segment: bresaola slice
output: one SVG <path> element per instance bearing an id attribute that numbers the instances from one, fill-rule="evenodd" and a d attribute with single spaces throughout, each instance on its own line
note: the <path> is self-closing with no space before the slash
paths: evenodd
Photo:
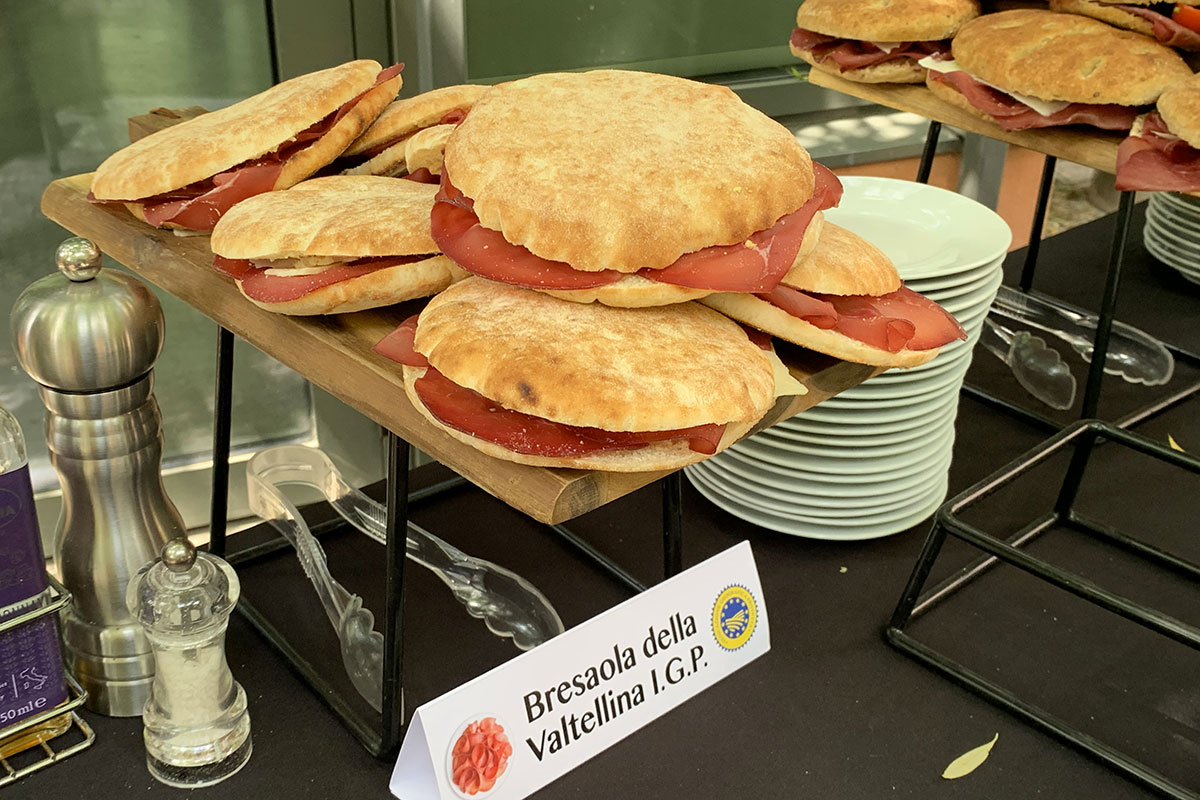
<path id="1" fill-rule="evenodd" d="M 1127 137 L 1118 147 L 1116 169 L 1116 189 L 1123 191 L 1161 191 L 1194 192 L 1200 191 L 1200 151 L 1184 140 L 1172 134 L 1158 111 L 1146 115 L 1138 135 Z"/>
<path id="2" fill-rule="evenodd" d="M 835 175 L 824 166 L 814 163 L 814 190 L 811 199 L 795 211 L 779 219 L 772 227 L 751 236 L 747 241 L 729 245 L 715 245 L 684 255 L 663 270 L 643 269 L 635 274 L 648 279 L 687 287 L 720 291 L 770 291 L 793 264 L 808 226 L 817 211 L 837 206 L 843 189 Z M 500 232 L 483 227 L 475 216 L 471 199 L 455 188 L 445 169 L 431 219 L 433 237 L 444 253 L 469 272 L 500 282 L 531 289 L 584 289 L 608 285 L 621 279 L 624 274 L 613 270 L 589 272 L 574 269 L 567 263 L 543 259 L 522 246 L 509 243 Z"/>
<path id="3" fill-rule="evenodd" d="M 1100 2 L 1101 5 L 1120 10 L 1146 20 L 1152 25 L 1152 34 L 1156 40 L 1165 45 L 1191 51 L 1200 51 L 1200 33 L 1151 8 L 1113 2 Z"/>
<path id="4" fill-rule="evenodd" d="M 884 50 L 867 41 L 839 38 L 795 27 L 790 38 L 790 44 L 795 49 L 809 51 L 816 61 L 823 64 L 830 60 L 843 72 L 874 66 L 878 64 L 901 59 L 916 61 L 926 56 L 949 51 L 949 42 L 943 41 L 899 42 L 894 49 Z"/>

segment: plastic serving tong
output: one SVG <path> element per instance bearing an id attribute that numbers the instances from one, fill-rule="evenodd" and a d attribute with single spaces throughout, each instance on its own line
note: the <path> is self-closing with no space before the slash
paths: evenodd
<path id="1" fill-rule="evenodd" d="M 1014 331 L 998 323 L 989 316 L 985 320 L 979 343 L 1009 366 L 1020 385 L 1036 398 L 1052 408 L 1064 411 L 1072 407 L 1076 393 L 1076 381 L 1067 365 L 1057 351 L 1048 347 L 1043 339 L 1026 331 Z"/>
<path id="2" fill-rule="evenodd" d="M 1096 315 L 1078 313 L 1008 286 L 1001 285 L 991 311 L 1023 326 L 1033 327 L 1051 334 L 1067 342 L 1087 361 L 1091 361 L 1094 339 L 1098 322 Z M 1106 373 L 1118 376 L 1129 382 L 1153 386 L 1167 383 L 1173 375 L 1174 360 L 1171 354 L 1160 341 L 1141 330 L 1120 322 L 1113 321 L 1104 368 Z"/>
<path id="3" fill-rule="evenodd" d="M 324 552 L 296 508 L 279 488 L 289 484 L 306 486 L 318 490 L 348 523 L 380 542 L 385 542 L 386 508 L 346 483 L 336 468 L 321 450 L 295 445 L 267 448 L 253 456 L 246 469 L 250 508 L 279 531 L 294 546 L 305 573 L 309 577 L 340 640 L 344 665 L 355 688 L 377 711 L 381 709 L 384 636 L 374 630 L 374 615 L 362 605 L 361 598 L 347 591 L 330 574 Z M 471 616 L 481 619 L 496 636 L 511 637 L 518 649 L 529 650 L 565 630 L 560 617 L 543 594 L 525 579 L 491 562 L 468 556 L 410 521 L 407 536 L 407 557 L 435 573 L 449 588 Z"/>

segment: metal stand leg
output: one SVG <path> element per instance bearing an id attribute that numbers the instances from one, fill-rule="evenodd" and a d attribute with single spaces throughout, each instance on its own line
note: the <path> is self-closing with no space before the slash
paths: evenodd
<path id="1" fill-rule="evenodd" d="M 942 123 L 930 120 L 927 135 L 916 178 L 918 183 L 928 183 L 930 177 L 933 161 L 936 154 Z"/>
<path id="2" fill-rule="evenodd" d="M 224 557 L 226 550 L 226 535 L 228 499 L 229 458 L 230 452 L 233 354 L 234 342 L 233 334 L 223 327 L 218 327 L 212 469 L 212 481 L 210 515 L 210 533 L 209 552 Z"/>
<path id="3" fill-rule="evenodd" d="M 399 745 L 404 717 L 402 683 L 402 614 L 408 519 L 408 476 L 409 446 L 407 441 L 389 431 L 388 490 L 386 533 L 386 561 L 387 565 L 385 591 L 384 634 L 385 640 L 382 691 L 382 716 L 380 752 L 389 752 Z"/>
<path id="4" fill-rule="evenodd" d="M 682 571 L 682 471 L 678 470 L 662 479 L 662 498 L 664 565 L 664 577 L 669 578 Z"/>
<path id="5" fill-rule="evenodd" d="M 1122 192 L 1116 218 L 1116 226 L 1111 246 L 1105 287 L 1099 314 L 1093 349 L 1081 414 L 1081 418 L 1092 418 L 1096 416 L 1112 324 L 1114 317 L 1116 301 L 1125 246 L 1135 198 L 1135 192 Z"/>
<path id="6" fill-rule="evenodd" d="M 1053 156 L 1045 156 L 1044 164 L 1042 173 L 1034 216 L 1031 227 L 1026 257 L 1023 267 L 1019 285 L 1022 290 L 1028 292 L 1032 287 L 1049 200 L 1052 187 L 1057 158 Z"/>

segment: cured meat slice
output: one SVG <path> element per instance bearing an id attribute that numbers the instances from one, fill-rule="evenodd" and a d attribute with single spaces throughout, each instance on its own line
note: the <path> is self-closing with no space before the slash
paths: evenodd
<path id="1" fill-rule="evenodd" d="M 1118 146 L 1116 172 L 1116 189 L 1123 191 L 1172 191 L 1185 192 L 1200 191 L 1200 151 L 1175 136 L 1162 136 L 1170 133 L 1160 114 L 1156 110 L 1146 116 L 1139 136 L 1129 136 Z"/>
<path id="2" fill-rule="evenodd" d="M 405 179 L 420 183 L 429 184 L 438 184 L 440 181 L 439 175 L 434 175 L 427 167 L 420 167 L 402 177 Z"/>
<path id="3" fill-rule="evenodd" d="M 713 246 L 683 255 L 670 266 L 659 270 L 643 269 L 638 274 L 652 280 L 693 288 L 732 292 L 768 292 L 775 288 L 791 268 L 799 251 L 809 224 L 817 211 L 833 207 L 840 203 L 843 187 L 834 172 L 814 161 L 814 189 L 812 198 L 797 210 L 780 218 L 771 228 L 753 234 L 748 241 L 724 246 Z"/>
<path id="4" fill-rule="evenodd" d="M 715 453 L 726 426 L 713 424 L 675 430 L 644 432 L 617 432 L 587 427 L 571 426 L 504 408 L 480 394 L 455 383 L 430 366 L 414 384 L 418 397 L 435 418 L 447 426 L 521 454 L 551 457 L 575 457 L 601 451 L 640 449 L 654 442 L 685 439 L 691 450 L 705 454 Z"/>
<path id="5" fill-rule="evenodd" d="M 777 287 L 775 291 L 757 296 L 792 315 L 824 330 L 832 330 L 867 345 L 893 353 L 903 349 L 922 350 L 940 347 L 957 339 L 966 340 L 966 333 L 955 319 L 939 305 L 906 287 L 883 296 L 848 296 L 808 293 L 788 287 Z"/>
<path id="6" fill-rule="evenodd" d="M 283 302 L 294 300 L 320 288 L 355 278 L 386 268 L 420 261 L 432 257 L 429 255 L 418 255 L 359 259 L 349 262 L 332 265 L 316 273 L 300 275 L 288 275 L 270 274 L 269 268 L 257 266 L 248 259 L 229 259 L 214 255 L 214 268 L 239 280 L 242 292 L 249 298 L 263 302 Z"/>
<path id="7" fill-rule="evenodd" d="M 1073 103 L 1050 116 L 1043 115 L 1011 96 L 976 79 L 964 71 L 943 73 L 930 70 L 929 75 L 932 80 L 951 84 L 976 108 L 994 118 L 995 122 L 1008 131 L 1015 131 L 1070 124 L 1085 124 L 1108 130 L 1128 130 L 1142 110 L 1136 107 L 1110 104 L 1095 104 Z"/>
<path id="8" fill-rule="evenodd" d="M 886 51 L 869 42 L 832 37 L 795 27 L 790 40 L 795 49 L 810 51 L 815 60 L 823 64 L 828 60 L 834 62 L 841 72 L 868 67 L 903 58 L 917 60 L 929 55 L 949 52 L 949 43 L 942 41 L 902 42 L 894 49 Z"/>
<path id="9" fill-rule="evenodd" d="M 371 350 L 391 360 L 404 365 L 415 367 L 429 367 L 429 362 L 425 357 L 415 350 L 415 335 L 419 315 L 413 315 L 405 320 L 394 330 L 378 342 Z"/>

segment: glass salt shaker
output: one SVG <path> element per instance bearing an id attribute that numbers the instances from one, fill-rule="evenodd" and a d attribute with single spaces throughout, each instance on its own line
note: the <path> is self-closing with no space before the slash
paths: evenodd
<path id="1" fill-rule="evenodd" d="M 214 784 L 236 773 L 249 759 L 252 747 L 246 697 L 242 688 L 234 679 L 225 659 L 224 639 L 230 615 L 239 597 L 240 585 L 234 570 L 223 560 L 205 552 L 198 552 L 186 538 L 175 538 L 164 544 L 160 558 L 143 567 L 131 580 L 126 597 L 129 612 L 142 624 L 155 653 L 156 673 L 143 713 L 144 734 L 149 772 L 165 784 L 187 788 Z"/>

